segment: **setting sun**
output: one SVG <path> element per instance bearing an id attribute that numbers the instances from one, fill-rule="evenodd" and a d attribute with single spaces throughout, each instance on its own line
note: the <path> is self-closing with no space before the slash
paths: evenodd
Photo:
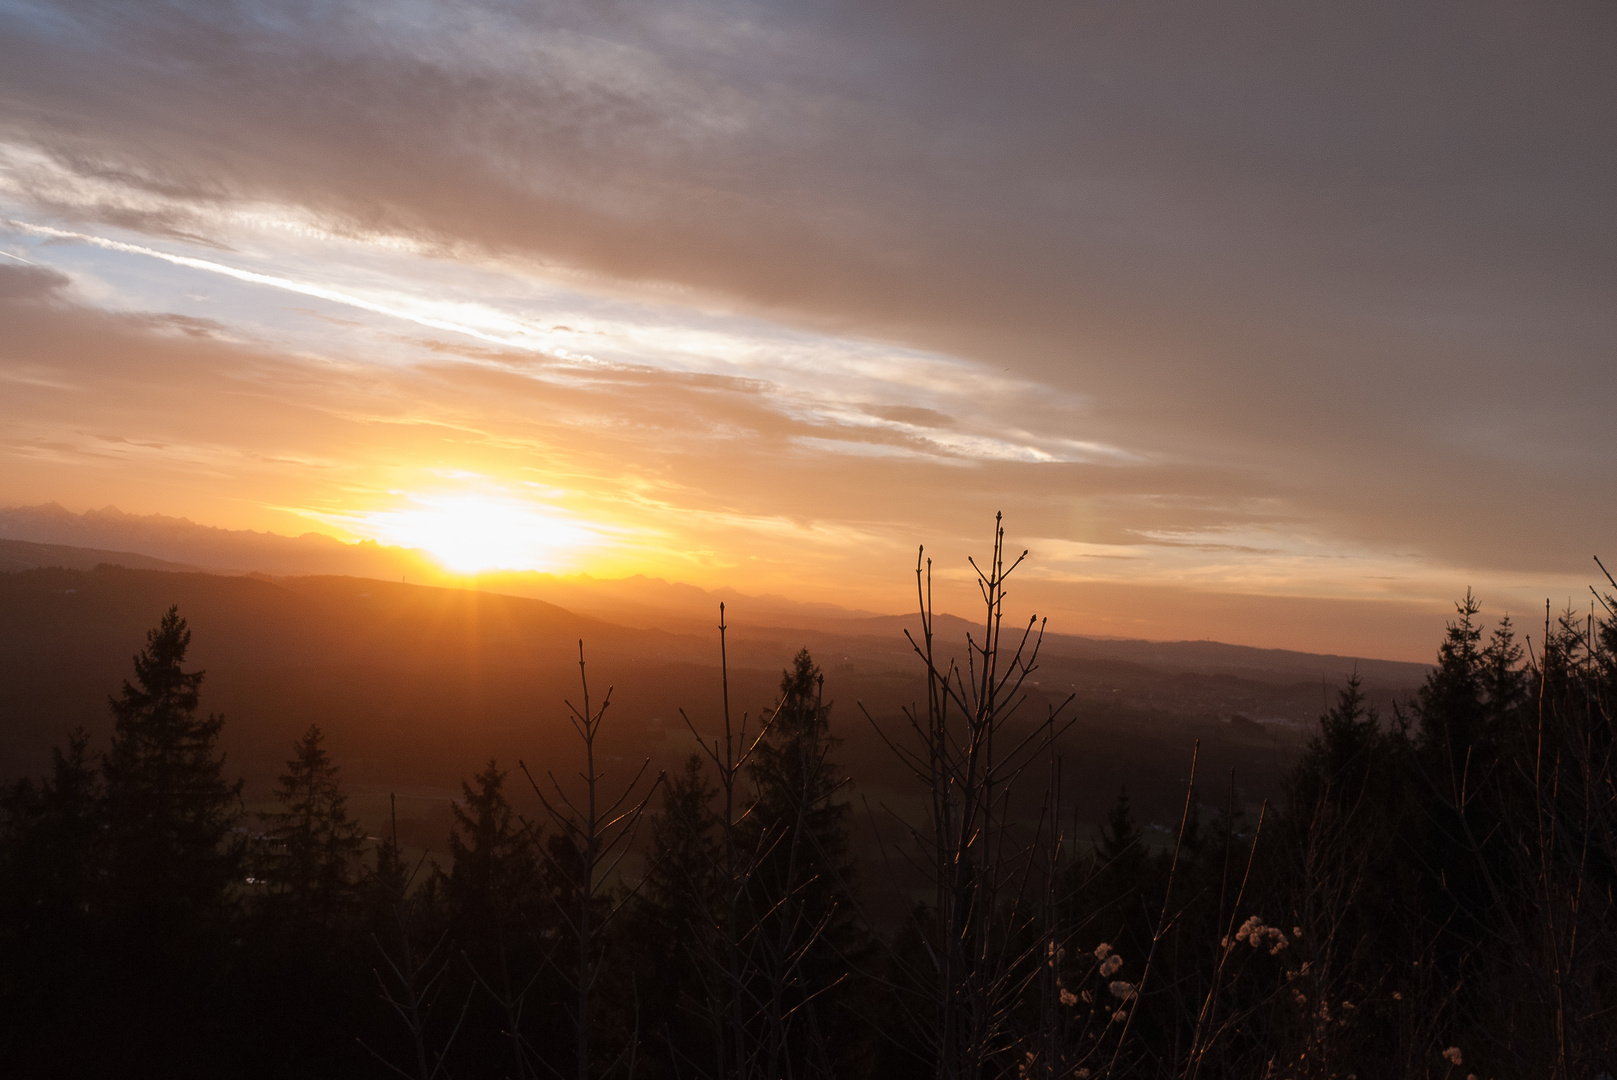
<path id="1" fill-rule="evenodd" d="M 381 542 L 425 550 L 450 571 L 467 575 L 494 570 L 550 570 L 587 541 L 587 531 L 557 519 L 553 511 L 515 498 L 477 493 L 459 493 L 443 495 L 411 495 L 407 506 L 364 515 L 365 531 Z"/>

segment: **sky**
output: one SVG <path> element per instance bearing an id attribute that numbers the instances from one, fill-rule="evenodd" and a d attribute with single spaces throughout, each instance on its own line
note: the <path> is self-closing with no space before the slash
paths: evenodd
<path id="1" fill-rule="evenodd" d="M 1617 416 L 1617 9 L 1608 4 L 1425 4 L 813 3 L 38 2 L 0 0 L 0 505 L 112 506 L 217 525 L 427 546 L 459 570 L 497 565 L 609 576 L 637 574 L 898 612 L 913 603 L 917 546 L 936 559 L 940 607 L 969 610 L 972 570 L 1003 511 L 1010 548 L 1030 550 L 1010 603 L 1066 632 L 1221 641 L 1425 660 L 1455 599 L 1474 588 L 1489 615 L 1587 606 L 1595 553 L 1617 555 L 1617 506 L 1611 496 Z"/>

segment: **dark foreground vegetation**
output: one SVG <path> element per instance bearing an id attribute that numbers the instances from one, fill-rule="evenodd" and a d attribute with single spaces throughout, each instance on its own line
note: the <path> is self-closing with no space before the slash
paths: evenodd
<path id="1" fill-rule="evenodd" d="M 880 724 L 882 751 L 911 778 L 908 798 L 870 806 L 845 781 L 837 731 L 876 721 L 843 709 L 833 724 L 814 659 L 799 653 L 762 716 L 731 710 L 727 685 L 713 716 L 689 717 L 692 753 L 684 768 L 660 776 L 601 750 L 613 713 L 579 655 L 580 689 L 569 705 L 577 743 L 565 760 L 492 762 L 465 781 L 450 833 L 432 857 L 408 853 L 393 828 L 371 838 L 352 818 L 318 726 L 293 744 L 274 809 L 248 814 L 217 744 L 223 720 L 200 711 L 201 674 L 184 666 L 191 633 L 175 609 L 163 616 L 111 706 L 116 727 L 104 748 L 71 734 L 46 776 L 7 787 L 0 810 L 0 1066 L 11 1076 L 757 1077 L 866 1077 L 1590 1077 L 1617 1072 L 1617 817 L 1611 710 L 1617 702 L 1617 611 L 1564 616 L 1519 639 L 1507 620 L 1489 629 L 1469 596 L 1458 608 L 1424 688 L 1382 715 L 1354 678 L 1342 688 L 1275 802 L 1245 808 L 1235 774 L 1210 775 L 1189 744 L 1178 829 L 1148 843 L 1121 789 L 1099 836 L 1077 835 L 1077 792 L 1062 790 L 1069 710 L 1032 690 L 1041 628 L 1001 626 L 1007 565 L 999 532 L 982 572 L 985 613 L 959 660 L 932 634 L 927 566 L 917 567 L 923 619 L 913 642 L 925 689 L 901 722 Z M 855 826 L 882 838 L 879 861 L 854 859 Z"/>

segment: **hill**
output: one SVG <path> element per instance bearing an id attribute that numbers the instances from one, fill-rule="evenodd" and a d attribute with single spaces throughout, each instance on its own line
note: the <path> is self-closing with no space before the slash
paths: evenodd
<path id="1" fill-rule="evenodd" d="M 131 656 L 166 607 L 177 604 L 195 633 L 191 660 L 207 672 L 203 707 L 227 716 L 223 746 L 251 792 L 266 790 L 283 766 L 288 746 L 311 723 L 321 724 L 356 791 L 414 790 L 447 799 L 463 778 L 491 757 L 569 772 L 573 753 L 564 700 L 579 700 L 578 647 L 583 639 L 594 698 L 614 688 L 604 750 L 627 763 L 650 757 L 655 768 L 676 768 L 693 746 L 678 711 L 683 707 L 706 735 L 717 731 L 721 705 L 717 634 L 627 627 L 531 598 L 339 576 L 276 579 L 98 565 L 91 569 L 39 568 L 0 574 L 0 775 L 38 772 L 71 726 L 84 725 L 102 746 L 110 726 L 105 699 L 128 673 Z M 1348 658 L 1265 655 L 1204 642 L 1152 650 L 1147 643 L 1112 643 L 1052 636 L 1029 688 L 1029 723 L 1072 694 L 1079 722 L 1067 740 L 1066 766 L 1081 814 L 1095 821 L 1124 776 L 1145 816 L 1171 814 L 1172 788 L 1197 738 L 1212 776 L 1239 764 L 1243 799 L 1265 797 L 1327 693 L 1352 667 Z M 902 619 L 837 619 L 819 626 L 739 626 L 729 636 L 731 702 L 737 715 L 768 707 L 789 658 L 806 646 L 823 666 L 845 761 L 867 794 L 901 791 L 904 781 L 861 712 L 898 731 L 904 706 L 922 695 L 921 670 L 902 634 Z M 1383 698 L 1406 692 L 1415 683 L 1393 684 L 1407 665 L 1374 666 Z M 962 653 L 966 622 L 940 618 L 940 648 Z"/>
<path id="2" fill-rule="evenodd" d="M 88 570 L 103 564 L 132 568 L 177 571 L 197 571 L 201 568 L 126 551 L 115 551 L 56 544 L 35 543 L 18 540 L 0 539 L 0 572 L 49 567 Z"/>

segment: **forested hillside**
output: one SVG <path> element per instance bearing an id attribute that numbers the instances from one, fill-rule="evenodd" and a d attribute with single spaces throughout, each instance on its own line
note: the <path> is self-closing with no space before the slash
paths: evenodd
<path id="1" fill-rule="evenodd" d="M 1611 701 L 1617 690 L 1617 622 L 1567 616 L 1526 641 L 1464 599 L 1422 684 L 1400 693 L 1345 671 L 1307 729 L 1275 716 L 1321 688 L 1065 655 L 1036 625 L 1000 623 L 1005 565 L 995 557 L 977 627 L 924 610 L 891 640 L 812 632 L 714 630 L 708 638 L 620 627 L 533 600 L 348 578 L 266 579 L 103 567 L 3 574 L 5 743 L 14 772 L 0 822 L 0 1003 L 9 1018 L 1 1051 L 22 1075 L 735 1076 L 1476 1076 L 1591 1069 L 1617 1050 Z M 1202 665 L 1230 655 L 1199 645 Z"/>

